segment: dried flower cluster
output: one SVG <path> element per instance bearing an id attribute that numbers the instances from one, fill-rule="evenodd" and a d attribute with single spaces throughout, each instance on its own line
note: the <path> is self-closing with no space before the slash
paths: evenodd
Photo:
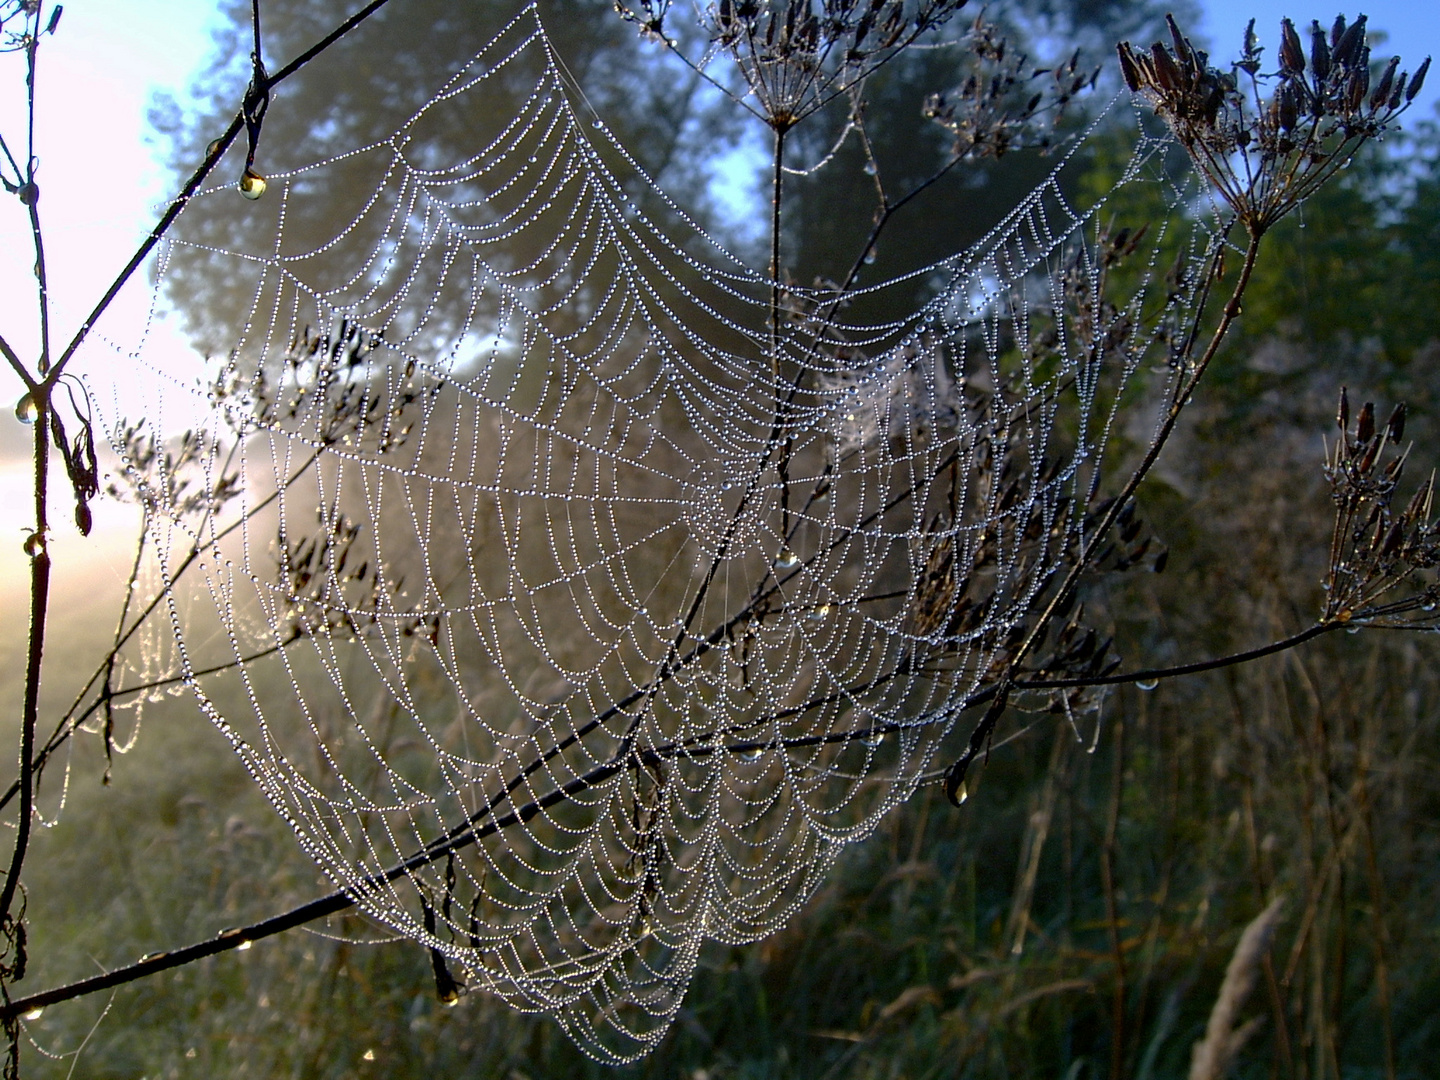
<path id="1" fill-rule="evenodd" d="M 294 637 L 339 635 L 358 638 L 378 625 L 383 612 L 393 612 L 392 598 L 399 594 L 403 581 L 390 578 L 356 549 L 363 528 L 339 513 L 321 510 L 317 515 L 319 526 L 313 534 L 293 546 L 284 536 L 276 542 L 276 555 L 278 586 L 290 632 Z M 439 633 L 439 615 L 400 615 L 398 626 L 401 636 L 425 635 L 435 642 Z"/>
<path id="2" fill-rule="evenodd" d="M 1260 235 L 1342 168 L 1365 141 L 1381 136 L 1419 93 L 1430 63 L 1428 56 L 1413 75 L 1398 71 L 1399 57 L 1392 58 L 1373 82 L 1363 14 L 1350 24 L 1339 15 L 1327 35 L 1318 22 L 1312 23 L 1309 59 L 1291 20 L 1282 20 L 1278 71 L 1267 75 L 1260 72 L 1262 47 L 1257 44 L 1253 19 L 1247 27 L 1241 59 L 1227 73 L 1211 66 L 1206 52 L 1195 48 L 1168 16 L 1173 48 L 1158 42 L 1145 52 L 1127 42 L 1117 46 L 1122 72 L 1129 89 L 1144 96 L 1174 133 L 1199 168 L 1252 234 Z"/>
<path id="3" fill-rule="evenodd" d="M 983 14 L 976 18 L 964 43 L 973 58 L 974 68 L 963 84 L 949 91 L 930 95 L 924 105 L 924 114 L 953 134 L 955 158 L 969 155 L 999 157 L 1010 150 L 1025 147 L 1047 149 L 1069 103 L 1082 91 L 1093 88 L 1101 69 L 1080 70 L 1078 49 L 1067 62 L 1051 68 L 1030 68 L 1028 56 L 1010 50 L 1007 41 Z"/>
<path id="4" fill-rule="evenodd" d="M 922 36 L 944 24 L 968 0 L 805 0 L 718 0 L 706 7 L 701 21 L 713 47 L 731 55 L 759 113 L 773 129 L 783 132 L 853 87 Z M 669 0 L 617 0 L 616 10 L 648 36 L 669 42 L 664 25 L 670 6 Z"/>
<path id="5" fill-rule="evenodd" d="M 1353 434 L 1350 428 L 1350 407 L 1346 392 L 1342 389 L 1337 417 L 1341 435 L 1327 455 L 1325 469 L 1336 510 L 1323 617 L 1325 623 L 1396 625 L 1432 622 L 1440 595 L 1440 583 L 1429 572 L 1440 566 L 1440 523 L 1432 518 L 1435 476 L 1419 487 L 1401 511 L 1392 508 L 1408 453 L 1397 449 L 1404 432 L 1406 406 L 1398 404 L 1383 427 L 1376 423 L 1374 405 L 1367 402 L 1357 413 Z"/>
<path id="6" fill-rule="evenodd" d="M 119 474 L 109 477 L 106 494 L 120 501 L 137 503 L 148 512 L 156 506 L 166 507 L 180 516 L 189 516 L 203 512 L 216 513 L 240 492 L 238 472 L 230 471 L 217 476 L 206 475 L 204 470 L 217 459 L 220 448 L 218 443 L 204 433 L 188 430 L 169 444 L 149 429 L 146 420 L 121 422 L 112 440 L 122 466 Z"/>

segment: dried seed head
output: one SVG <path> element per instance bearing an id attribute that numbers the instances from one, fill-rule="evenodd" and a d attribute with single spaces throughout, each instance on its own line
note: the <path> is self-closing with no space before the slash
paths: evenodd
<path id="1" fill-rule="evenodd" d="M 1390 96 L 1399 62 L 1399 56 L 1391 58 L 1372 94 L 1370 100 L 1370 106 L 1372 110 L 1377 110 L 1386 105 Z"/>
<path id="2" fill-rule="evenodd" d="M 1335 44 L 1332 58 L 1334 63 L 1341 66 L 1363 66 L 1362 53 L 1365 46 L 1365 28 L 1368 17 L 1363 14 L 1357 16 L 1356 21 L 1344 30 Z M 1337 26 L 1343 26 L 1343 16 L 1337 20 Z"/>
<path id="3" fill-rule="evenodd" d="M 1398 444 L 1403 438 L 1406 416 L 1406 404 L 1402 402 L 1395 406 L 1387 422 L 1387 436 L 1390 442 Z"/>
<path id="4" fill-rule="evenodd" d="M 1299 36 L 1291 19 L 1285 17 L 1282 21 L 1282 35 L 1279 55 L 1282 74 L 1293 75 L 1303 74 L 1305 67 L 1305 59 Z"/>
<path id="5" fill-rule="evenodd" d="M 1373 437 L 1375 433 L 1374 416 L 1374 406 L 1372 402 L 1366 402 L 1358 414 L 1357 423 L 1357 440 L 1361 443 L 1368 443 Z"/>
<path id="6" fill-rule="evenodd" d="M 1342 433 L 1348 432 L 1350 410 L 1347 389 L 1343 386 L 1340 393 L 1337 415 L 1337 423 Z"/>
<path id="7" fill-rule="evenodd" d="M 1419 93 L 1431 62 L 1431 58 L 1427 56 L 1417 69 L 1405 93 L 1405 99 L 1407 103 L 1412 102 Z"/>
<path id="8" fill-rule="evenodd" d="M 1324 30 L 1316 20 L 1312 22 L 1311 64 L 1316 80 L 1321 83 L 1325 81 L 1329 74 L 1331 66 L 1331 54 Z"/>

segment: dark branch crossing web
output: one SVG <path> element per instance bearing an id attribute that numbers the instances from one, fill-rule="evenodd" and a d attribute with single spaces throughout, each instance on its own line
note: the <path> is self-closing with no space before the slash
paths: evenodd
<path id="1" fill-rule="evenodd" d="M 785 284 L 774 312 L 771 277 L 734 257 L 660 193 L 574 92 L 533 9 L 525 11 L 386 140 L 266 178 L 252 202 L 221 186 L 195 195 L 159 255 L 154 290 L 162 296 L 174 258 L 201 249 L 252 300 L 201 384 L 187 385 L 139 343 L 108 347 L 134 357 L 158 418 L 196 405 L 207 417 L 175 453 L 157 453 L 142 428 L 111 421 L 126 481 L 142 504 L 173 633 L 186 684 L 319 867 L 371 917 L 433 950 L 442 997 L 481 990 L 555 1017 L 587 1052 L 610 1062 L 642 1056 L 673 1023 L 705 942 L 744 944 L 775 931 L 816 892 L 838 855 L 953 760 L 969 722 L 1081 551 L 1100 511 L 1098 464 L 1120 435 L 1143 445 L 1187 376 L 1189 327 L 1220 262 L 1225 229 L 1196 186 L 1173 179 L 1167 142 L 1142 136 L 1115 189 L 1085 208 L 1066 194 L 1075 151 L 978 245 L 900 278 L 838 291 Z M 452 113 L 502 80 L 524 105 L 453 152 Z M 1024 669 L 1053 677 L 1106 671 L 1107 653 L 1063 633 Z M 927 297 L 907 318 L 867 322 L 865 300 L 920 290 Z M 1016 708 L 1084 708 L 1081 692 L 1015 693 Z M 1139 191 L 1147 230 L 1114 228 L 1111 211 Z M 346 204 L 326 176 L 368 176 L 366 199 Z M 1150 558 L 1125 519 L 1117 560 Z M 250 215 L 252 244 L 219 239 L 236 216 Z M 286 223 L 322 211 L 330 229 L 319 239 Z"/>

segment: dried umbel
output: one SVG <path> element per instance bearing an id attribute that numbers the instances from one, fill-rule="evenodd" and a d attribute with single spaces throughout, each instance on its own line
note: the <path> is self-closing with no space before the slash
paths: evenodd
<path id="1" fill-rule="evenodd" d="M 1206 52 L 1195 48 L 1168 16 L 1173 48 L 1157 42 L 1146 52 L 1124 42 L 1118 48 L 1122 72 L 1130 91 L 1143 95 L 1170 128 L 1202 172 L 1253 235 L 1261 234 L 1312 193 L 1368 140 L 1382 135 L 1419 94 L 1430 63 L 1428 56 L 1412 75 L 1399 71 L 1399 57 L 1392 58 L 1373 85 L 1364 15 L 1351 24 L 1339 16 L 1328 35 L 1313 22 L 1308 62 L 1299 34 L 1289 19 L 1282 20 L 1278 71 L 1263 75 L 1253 19 L 1247 28 L 1241 59 L 1227 72 L 1211 66 Z"/>
<path id="2" fill-rule="evenodd" d="M 924 113 L 954 135 L 954 156 L 1001 156 L 1009 150 L 1027 147 L 1047 149 L 1069 103 L 1081 92 L 1094 87 L 1100 69 L 1080 69 L 1078 49 L 1066 62 L 1051 68 L 1032 68 L 1028 56 L 1010 49 L 1007 41 L 983 14 L 976 18 L 964 43 L 974 59 L 973 68 L 963 83 L 951 90 L 929 96 L 924 105 Z"/>
<path id="3" fill-rule="evenodd" d="M 1409 451 L 1397 449 L 1404 433 L 1406 410 L 1402 402 L 1383 425 L 1377 423 L 1374 405 L 1368 402 L 1358 411 L 1352 431 L 1349 398 L 1342 388 L 1337 415 L 1341 435 L 1327 455 L 1324 468 L 1336 510 L 1322 621 L 1330 624 L 1409 625 L 1434 623 L 1440 588 L 1433 572 L 1440 564 L 1440 522 L 1432 517 L 1435 477 L 1421 485 L 1398 513 L 1393 505 Z"/>
<path id="4" fill-rule="evenodd" d="M 967 0 L 737 0 L 718 0 L 706 8 L 701 20 L 713 48 L 730 54 L 759 113 L 773 129 L 783 132 L 853 87 L 908 46 L 947 21 Z M 669 8 L 667 0 L 617 0 L 617 10 L 649 36 L 665 39 L 664 21 Z"/>

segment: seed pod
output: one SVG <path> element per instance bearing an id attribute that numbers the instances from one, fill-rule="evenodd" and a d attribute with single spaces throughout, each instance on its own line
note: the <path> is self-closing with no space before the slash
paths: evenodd
<path id="1" fill-rule="evenodd" d="M 1400 57 L 1391 58 L 1383 73 L 1370 98 L 1370 107 L 1372 111 L 1382 108 L 1388 102 Z"/>
<path id="2" fill-rule="evenodd" d="M 1181 70 L 1169 52 L 1163 45 L 1157 43 L 1152 46 L 1151 55 L 1157 81 L 1161 90 L 1173 93 L 1184 89 L 1184 78 Z"/>
<path id="3" fill-rule="evenodd" d="M 1368 66 L 1357 66 L 1352 72 L 1346 87 L 1346 107 L 1349 113 L 1357 113 L 1364 104 L 1369 87 L 1369 77 Z"/>
<path id="4" fill-rule="evenodd" d="M 1382 558 L 1391 558 L 1399 552 L 1404 539 L 1404 530 L 1401 522 L 1397 521 L 1389 529 L 1380 548 L 1380 554 Z"/>
<path id="5" fill-rule="evenodd" d="M 1325 34 L 1318 21 L 1312 21 L 1311 66 L 1315 76 L 1317 87 L 1325 81 L 1329 74 L 1331 66 L 1331 58 L 1330 49 Z"/>
<path id="6" fill-rule="evenodd" d="M 1299 120 L 1298 96 L 1293 84 L 1285 83 L 1277 91 L 1276 98 L 1279 128 L 1283 131 L 1292 131 Z"/>
<path id="7" fill-rule="evenodd" d="M 1406 103 L 1413 101 L 1420 91 L 1430 64 L 1431 59 L 1428 55 L 1418 68 L 1410 82 L 1405 94 Z"/>
<path id="8" fill-rule="evenodd" d="M 1402 72 L 1397 81 L 1387 105 L 1388 109 L 1393 111 L 1399 108 L 1404 99 L 1404 95 L 1408 73 Z"/>
<path id="9" fill-rule="evenodd" d="M 1120 63 L 1122 75 L 1127 86 L 1132 93 L 1137 92 L 1141 89 L 1142 81 L 1141 74 L 1129 42 L 1117 44 L 1117 51 Z"/>
<path id="10" fill-rule="evenodd" d="M 1183 65 L 1192 68 L 1204 65 L 1197 65 L 1193 48 L 1188 40 L 1180 31 L 1173 16 L 1167 13 L 1166 21 L 1175 46 L 1175 54 Z"/>
<path id="11" fill-rule="evenodd" d="M 1373 403 L 1367 401 L 1358 414 L 1357 423 L 1357 440 L 1361 443 L 1368 443 L 1373 437 L 1375 432 Z"/>
<path id="12" fill-rule="evenodd" d="M 1347 66 L 1363 66 L 1362 50 L 1365 44 L 1365 28 L 1368 17 L 1362 14 L 1357 17 L 1355 22 L 1345 29 L 1334 45 L 1333 61 L 1336 65 Z M 1337 26 L 1342 25 L 1343 20 L 1337 20 Z"/>
<path id="13" fill-rule="evenodd" d="M 1298 34 L 1291 19 L 1283 17 L 1281 41 L 1279 54 L 1282 74 L 1299 75 L 1305 71 L 1305 58 Z"/>
<path id="14" fill-rule="evenodd" d="M 1343 13 L 1337 15 L 1330 32 L 1330 41 L 1332 48 L 1337 46 L 1346 31 L 1346 21 Z"/>
<path id="15" fill-rule="evenodd" d="M 1406 417 L 1406 404 L 1402 402 L 1395 406 L 1387 422 L 1387 436 L 1390 442 L 1399 443 L 1403 437 Z"/>

